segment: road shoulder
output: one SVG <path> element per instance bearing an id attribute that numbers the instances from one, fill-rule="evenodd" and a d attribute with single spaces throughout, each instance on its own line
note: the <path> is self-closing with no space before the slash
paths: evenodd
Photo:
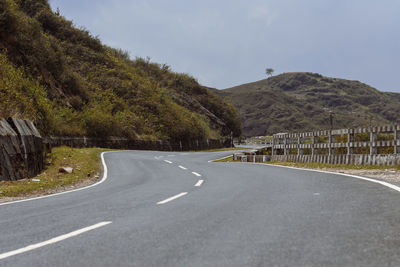
<path id="1" fill-rule="evenodd" d="M 53 148 L 52 154 L 47 158 L 47 167 L 42 173 L 35 177 L 16 181 L 0 181 L 0 203 L 4 203 L 52 195 L 76 190 L 87 187 L 99 182 L 102 166 L 100 154 L 106 149 L 94 148 L 88 148 L 78 149 L 66 147 Z M 61 167 L 70 167 L 73 169 L 72 173 L 63 173 L 59 171 Z"/>

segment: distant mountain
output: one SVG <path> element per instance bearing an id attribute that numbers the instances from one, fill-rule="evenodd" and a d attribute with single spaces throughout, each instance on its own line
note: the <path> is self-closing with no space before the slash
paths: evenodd
<path id="1" fill-rule="evenodd" d="M 110 136 L 122 136 L 133 138 L 176 140 L 189 140 L 221 137 L 229 134 L 240 135 L 241 130 L 239 118 L 234 108 L 208 89 L 200 85 L 192 76 L 172 72 L 168 65 L 154 63 L 147 59 L 130 59 L 127 52 L 106 46 L 84 29 L 75 27 L 73 23 L 51 9 L 47 0 L 0 0 L 0 117 L 15 116 L 24 119 L 34 120 L 43 133 L 57 135 L 105 137 Z"/>
<path id="2" fill-rule="evenodd" d="M 339 128 L 400 123 L 400 94 L 381 92 L 361 82 L 326 77 L 313 73 L 286 73 L 255 82 L 246 84 L 223 90 L 214 90 L 217 94 L 228 99 L 238 109 L 243 127 L 243 135 L 248 136 L 256 136 L 284 132 L 296 132 L 330 128 L 329 114 L 333 111 L 333 128 Z"/>

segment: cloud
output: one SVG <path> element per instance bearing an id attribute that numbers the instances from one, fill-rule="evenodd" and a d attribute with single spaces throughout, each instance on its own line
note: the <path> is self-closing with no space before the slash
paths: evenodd
<path id="1" fill-rule="evenodd" d="M 260 5 L 252 8 L 249 13 L 249 19 L 252 20 L 259 21 L 263 24 L 268 27 L 272 25 L 273 23 L 278 17 L 277 13 L 272 10 L 271 8 L 264 6 Z"/>
<path id="2" fill-rule="evenodd" d="M 176 0 L 100 0 L 96 1 L 60 0 L 51 0 L 52 7 L 60 7 L 61 13 L 79 25 L 83 25 L 109 45 L 130 51 L 131 55 L 144 57 L 149 56 L 156 61 L 170 65 L 176 71 L 189 73 L 198 78 L 201 83 L 211 87 L 224 88 L 247 82 L 265 78 L 264 69 L 272 66 L 277 72 L 300 71 L 318 72 L 327 75 L 363 81 L 385 91 L 398 91 L 396 70 L 400 57 L 398 50 L 400 43 L 399 27 L 400 23 L 400 1 L 390 0 L 383 2 L 371 0 L 338 0 L 332 1 L 310 0 L 224 0 L 214 1 L 208 0 L 198 1 Z"/>

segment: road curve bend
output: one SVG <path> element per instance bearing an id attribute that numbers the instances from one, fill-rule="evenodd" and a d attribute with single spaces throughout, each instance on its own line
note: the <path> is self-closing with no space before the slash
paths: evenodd
<path id="1" fill-rule="evenodd" d="M 44 198 L 14 203 L 0 206 L 0 266 L 400 266 L 400 193 L 392 188 L 366 180 L 341 175 L 255 164 L 235 163 L 214 163 L 208 161 L 231 154 L 230 152 L 192 153 L 141 151 L 122 151 L 104 154 L 105 176 L 101 183 L 84 189 Z"/>

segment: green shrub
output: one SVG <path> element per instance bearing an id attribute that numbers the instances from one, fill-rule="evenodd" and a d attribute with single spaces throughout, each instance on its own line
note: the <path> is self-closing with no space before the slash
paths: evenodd
<path id="1" fill-rule="evenodd" d="M 29 119 L 37 121 L 43 121 L 43 124 L 47 124 L 51 119 L 52 111 L 53 107 L 51 102 L 47 98 L 45 89 L 38 82 L 26 75 L 22 68 L 16 68 L 10 63 L 5 55 L 0 53 L 0 79 L 1 83 L 0 90 L 0 117 L 5 118 L 14 116 L 17 117 Z"/>
<path id="2" fill-rule="evenodd" d="M 87 135 L 95 137 L 122 136 L 133 138 L 163 139 L 187 141 L 227 135 L 233 131 L 235 135 L 240 134 L 240 123 L 236 112 L 232 107 L 200 84 L 190 75 L 171 72 L 168 65 L 151 62 L 149 58 L 131 60 L 127 51 L 103 46 L 97 37 L 93 37 L 86 29 L 74 27 L 73 23 L 51 10 L 47 0 L 0 0 L 0 51 L 4 50 L 0 64 L 4 74 L 1 78 L 5 86 L 0 88 L 0 116 L 18 116 L 35 120 L 39 125 L 41 131 L 47 134 L 72 136 Z"/>

